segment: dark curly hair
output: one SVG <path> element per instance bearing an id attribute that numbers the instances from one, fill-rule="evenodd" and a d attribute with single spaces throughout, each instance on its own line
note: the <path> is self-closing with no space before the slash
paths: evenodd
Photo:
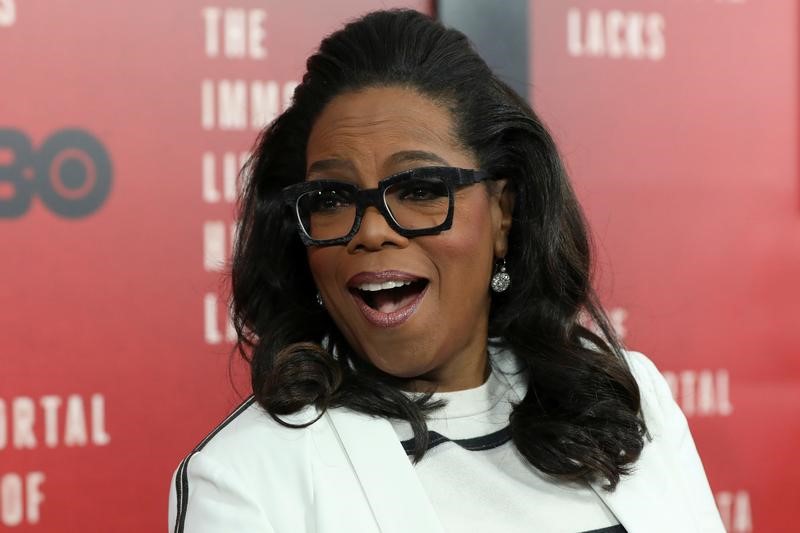
<path id="1" fill-rule="evenodd" d="M 640 414 L 640 391 L 591 285 L 591 249 L 586 223 L 551 135 L 526 102 L 495 76 L 462 34 L 410 9 L 371 12 L 325 38 L 307 62 L 307 70 L 289 108 L 260 133 L 242 176 L 245 182 L 239 204 L 239 224 L 231 266 L 231 310 L 238 339 L 236 350 L 250 365 L 254 398 L 277 420 L 312 403 L 321 410 L 342 406 L 368 414 L 409 420 L 415 435 L 414 461 L 421 460 L 428 445 L 426 414 L 442 403 L 431 401 L 430 394 L 410 398 L 402 392 L 403 380 L 384 373 L 352 350 L 326 311 L 315 303 L 316 290 L 294 220 L 281 201 L 281 188 L 305 179 L 307 139 L 316 118 L 333 96 L 369 87 L 396 86 L 411 88 L 445 106 L 453 116 L 458 140 L 477 155 L 481 168 L 496 176 L 507 177 L 515 194 L 514 216 L 508 239 L 507 269 L 514 282 L 513 290 L 492 295 L 488 335 L 518 356 L 527 375 L 528 393 L 509 418 L 513 442 L 526 459 L 540 471 L 565 481 L 607 479 L 606 490 L 613 491 L 622 475 L 629 474 L 642 449 L 647 428 Z"/>

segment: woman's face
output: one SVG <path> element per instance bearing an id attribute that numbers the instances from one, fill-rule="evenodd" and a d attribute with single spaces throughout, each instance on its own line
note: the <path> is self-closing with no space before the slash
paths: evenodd
<path id="1" fill-rule="evenodd" d="M 433 382 L 442 390 L 455 390 L 478 386 L 484 379 L 490 293 L 489 285 L 495 258 L 505 256 L 513 199 L 502 181 L 470 185 L 456 191 L 452 228 L 439 234 L 407 238 L 395 233 L 374 206 L 366 209 L 358 234 L 346 245 L 307 248 L 310 268 L 325 307 L 353 349 L 381 370 L 398 377 L 413 378 L 412 389 Z M 411 168 L 429 166 L 479 168 L 475 155 L 460 145 L 454 137 L 452 117 L 446 108 L 410 89 L 398 87 L 377 87 L 338 95 L 324 109 L 311 130 L 307 150 L 307 180 L 326 178 L 351 182 L 363 189 L 377 187 L 379 179 Z M 410 285 L 373 292 L 379 283 L 393 280 L 400 282 L 416 281 Z"/>

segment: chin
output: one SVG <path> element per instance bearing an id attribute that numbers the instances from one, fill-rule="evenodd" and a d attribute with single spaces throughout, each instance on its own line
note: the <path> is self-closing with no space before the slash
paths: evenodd
<path id="1" fill-rule="evenodd" d="M 377 368 L 383 372 L 397 378 L 404 379 L 412 378 L 418 375 L 419 373 L 416 366 L 400 365 L 392 364 L 392 362 L 386 361 L 377 361 L 371 358 L 370 362 Z"/>
<path id="2" fill-rule="evenodd" d="M 379 364 L 372 360 L 373 365 L 374 365 L 383 372 L 399 379 L 427 379 L 426 377 L 430 372 L 430 365 L 421 364 L 423 363 L 408 365 L 410 364 L 402 365 L 383 364 Z"/>

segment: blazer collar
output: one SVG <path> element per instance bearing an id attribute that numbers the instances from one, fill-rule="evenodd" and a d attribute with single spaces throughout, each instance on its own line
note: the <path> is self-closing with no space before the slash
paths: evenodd
<path id="1" fill-rule="evenodd" d="M 614 492 L 610 493 L 602 489 L 603 482 L 592 482 L 590 486 L 616 517 L 629 533 L 647 532 L 656 533 L 692 532 L 697 530 L 691 521 L 691 516 L 680 488 L 674 480 L 675 474 L 665 462 L 657 441 L 646 442 L 640 457 L 634 465 L 634 471 L 630 476 L 622 476 Z"/>
<path id="2" fill-rule="evenodd" d="M 362 488 L 381 533 L 398 533 L 410 531 L 445 533 L 428 497 L 390 422 L 384 419 L 355 412 L 345 408 L 334 408 L 326 411 L 326 415 L 346 454 Z"/>
<path id="3" fill-rule="evenodd" d="M 378 417 L 373 417 L 344 408 L 326 410 L 326 416 L 343 448 L 362 487 L 380 531 L 384 533 L 397 533 L 408 531 L 419 531 L 429 533 L 443 533 L 443 529 L 428 497 L 390 422 Z M 660 440 L 647 441 L 631 475 L 622 477 L 614 492 L 609 493 L 602 489 L 602 482 L 590 483 L 591 487 L 629 533 L 659 533 L 690 532 L 695 530 L 681 490 L 665 457 Z M 510 384 L 522 398 L 525 391 L 524 377 L 519 373 L 509 377 Z M 514 360 L 507 354 L 500 353 L 495 359 L 503 371 L 514 370 Z"/>
<path id="4" fill-rule="evenodd" d="M 663 445 L 660 439 L 646 441 L 639 458 L 634 465 L 633 474 L 622 476 L 613 493 L 602 490 L 603 481 L 590 483 L 591 488 L 612 512 L 629 533 L 659 533 L 690 532 L 695 531 L 682 490 L 675 481 L 675 475 L 667 461 L 668 450 L 663 450 Z M 509 382 L 520 398 L 524 397 L 527 387 L 525 376 L 520 370 L 516 357 L 507 350 L 497 349 L 490 351 L 503 372 L 512 372 Z"/>

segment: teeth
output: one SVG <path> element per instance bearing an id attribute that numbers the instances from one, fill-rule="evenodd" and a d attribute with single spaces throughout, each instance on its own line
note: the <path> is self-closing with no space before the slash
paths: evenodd
<path id="1" fill-rule="evenodd" d="M 357 285 L 357 289 L 364 291 L 377 291 L 395 288 L 411 284 L 411 281 L 387 281 L 382 283 L 365 283 L 358 286 Z"/>

